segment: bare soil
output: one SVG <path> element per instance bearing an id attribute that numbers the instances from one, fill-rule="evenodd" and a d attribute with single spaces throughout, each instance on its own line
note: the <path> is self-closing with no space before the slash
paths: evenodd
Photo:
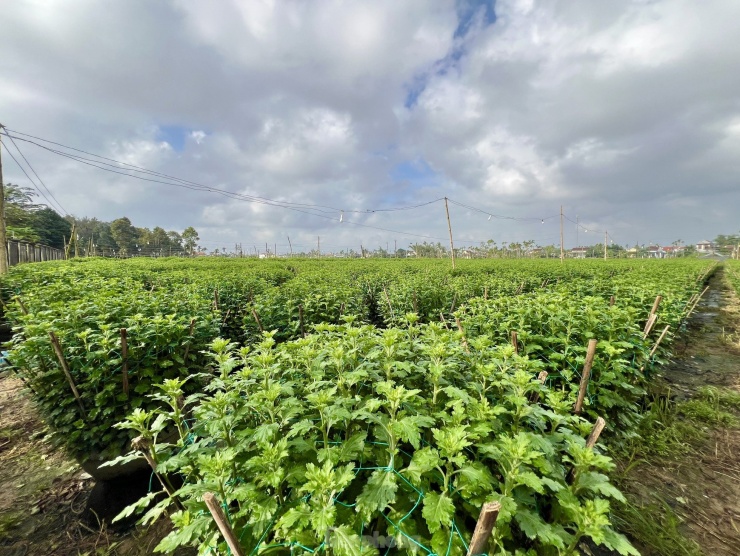
<path id="1" fill-rule="evenodd" d="M 152 554 L 155 546 L 166 533 L 167 524 L 163 522 L 148 530 L 135 529 L 125 532 L 114 532 L 103 523 L 93 527 L 82 515 L 95 482 L 72 459 L 66 457 L 63 451 L 53 447 L 46 437 L 46 430 L 26 394 L 21 381 L 5 372 L 0 374 L 0 556 L 135 556 Z"/>

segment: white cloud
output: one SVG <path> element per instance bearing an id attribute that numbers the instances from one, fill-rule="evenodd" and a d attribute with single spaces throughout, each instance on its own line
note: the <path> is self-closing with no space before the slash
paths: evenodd
<path id="1" fill-rule="evenodd" d="M 548 216 L 564 204 L 568 213 L 613 231 L 616 241 L 633 242 L 639 237 L 708 236 L 737 228 L 732 211 L 696 211 L 697 205 L 738 206 L 738 180 L 740 49 L 733 48 L 740 5 L 734 0 L 712 0 L 700 6 L 686 0 L 608 2 L 537 0 L 495 2 L 496 23 L 474 25 L 465 37 L 453 36 L 459 22 L 454 1 L 331 1 L 316 3 L 235 0 L 206 4 L 174 0 L 154 4 L 141 0 L 103 5 L 91 0 L 17 1 L 5 6 L 0 63 L 0 112 L 7 126 L 176 176 L 239 193 L 351 210 L 423 202 L 445 195 L 495 213 L 516 216 Z M 64 206 L 73 213 L 112 219 L 126 214 L 138 225 L 178 228 L 195 225 L 204 241 L 284 242 L 311 245 L 322 233 L 336 245 L 385 244 L 399 235 L 339 222 L 333 208 L 317 216 L 106 174 L 21 143 L 21 147 Z M 454 207 L 454 233 L 467 242 L 488 237 L 558 242 L 555 221 L 540 225 L 497 221 Z M 437 204 L 411 212 L 344 215 L 349 221 L 444 239 L 446 224 Z M 392 180 L 398 166 L 415 160 L 436 173 L 426 178 Z M 181 147 L 157 135 L 162 128 L 182 129 Z M 11 162 L 4 165 L 7 180 L 26 180 Z"/>

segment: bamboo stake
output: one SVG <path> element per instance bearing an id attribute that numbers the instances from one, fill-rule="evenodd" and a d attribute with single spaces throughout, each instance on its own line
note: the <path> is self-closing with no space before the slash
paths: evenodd
<path id="1" fill-rule="evenodd" d="M 440 312 L 440 318 L 442 323 L 445 327 L 445 328 L 449 329 L 449 328 L 442 312 Z"/>
<path id="2" fill-rule="evenodd" d="M 593 449 L 598 440 L 599 437 L 605 426 L 605 421 L 602 417 L 598 417 L 595 423 L 589 436 L 586 441 L 586 448 Z M 575 469 L 571 468 L 566 477 L 566 482 L 570 484 L 574 482 L 575 476 Z"/>
<path id="3" fill-rule="evenodd" d="M 412 294 L 412 300 L 413 308 L 415 313 L 418 314 L 418 302 L 417 295 L 415 291 L 413 291 Z"/>
<path id="4" fill-rule="evenodd" d="M 661 295 L 657 295 L 656 297 L 653 305 L 650 312 L 650 316 L 656 314 L 659 306 L 662 300 L 663 299 Z"/>
<path id="5" fill-rule="evenodd" d="M 649 318 L 646 324 L 643 335 L 643 339 L 646 339 L 650 333 L 657 320 L 658 316 L 657 314 L 652 314 Z"/>
<path id="6" fill-rule="evenodd" d="M 582 408 L 593 363 L 597 344 L 597 339 L 590 339 L 588 345 L 586 358 L 580 383 L 578 395 L 574 411 L 575 414 L 580 414 Z"/>
<path id="7" fill-rule="evenodd" d="M 548 375 L 548 371 L 541 371 L 538 376 L 537 380 L 543 385 L 545 384 Z M 539 400 L 540 393 L 538 392 L 534 392 L 531 398 L 531 403 L 537 403 Z"/>
<path id="8" fill-rule="evenodd" d="M 53 331 L 49 331 L 49 334 L 53 348 L 62 368 L 64 374 L 70 386 L 74 396 L 81 410 L 83 419 L 87 420 L 85 409 L 80 396 L 70 372 L 66 361 L 64 357 L 62 349 L 58 339 Z"/>
<path id="9" fill-rule="evenodd" d="M 219 295 L 218 288 L 217 286 L 214 290 L 214 308 L 215 310 L 219 310 Z"/>
<path id="10" fill-rule="evenodd" d="M 454 312 L 455 306 L 457 299 L 457 292 L 454 292 L 453 297 L 453 298 L 450 310 L 450 314 L 452 314 Z"/>
<path id="11" fill-rule="evenodd" d="M 456 324 L 458 328 L 458 329 L 462 335 L 462 343 L 464 347 L 466 352 L 468 353 L 470 352 L 467 340 L 465 334 L 465 332 L 461 324 L 459 317 L 455 317 Z"/>
<path id="12" fill-rule="evenodd" d="M 251 310 L 252 315 L 256 322 L 258 326 L 258 328 L 261 333 L 265 331 L 264 330 L 258 314 L 254 306 Z"/>
<path id="13" fill-rule="evenodd" d="M 128 366 L 128 362 L 127 335 L 127 331 L 124 327 L 120 329 L 121 341 L 122 372 L 122 383 L 123 391 L 127 398 L 129 397 L 129 387 Z"/>
<path id="14" fill-rule="evenodd" d="M 694 301 L 693 305 L 691 307 L 686 316 L 688 318 L 698 304 L 701 299 L 706 292 L 709 288 L 709 286 L 707 286 L 697 297 Z"/>
<path id="15" fill-rule="evenodd" d="M 214 494 L 208 492 L 203 495 L 203 500 L 208 508 L 219 530 L 223 536 L 231 552 L 235 556 L 246 556 L 239 543 L 235 534 L 229 524 L 228 520 Z"/>
<path id="16" fill-rule="evenodd" d="M 484 300 L 487 300 L 488 298 L 488 288 L 487 284 L 484 288 Z"/>
<path id="17" fill-rule="evenodd" d="M 610 298 L 609 304 L 610 306 L 614 306 L 615 302 L 615 297 L 613 294 Z"/>
<path id="18" fill-rule="evenodd" d="M 487 553 L 486 547 L 496 522 L 501 506 L 500 502 L 489 502 L 484 504 L 479 517 L 468 549 L 467 556 L 473 556 Z"/>
<path id="19" fill-rule="evenodd" d="M 659 337 L 652 349 L 649 355 L 649 358 L 653 356 L 657 350 L 662 340 L 663 340 L 667 333 L 670 328 L 670 325 L 667 325 L 662 332 Z"/>
<path id="20" fill-rule="evenodd" d="M 383 289 L 383 290 L 388 306 L 389 306 L 389 310 L 392 318 L 396 318 L 395 317 L 393 309 L 389 295 L 385 286 L 384 284 Z"/>
<path id="21" fill-rule="evenodd" d="M 189 337 L 185 350 L 183 358 L 185 366 L 186 364 L 187 366 L 187 359 L 189 352 L 195 325 L 195 319 L 193 318 L 190 322 Z"/>
<path id="22" fill-rule="evenodd" d="M 586 442 L 586 448 L 593 448 L 598 440 L 599 436 L 605 427 L 605 421 L 602 417 L 598 417 L 590 434 Z"/>
<path id="23" fill-rule="evenodd" d="M 301 333 L 301 334 L 304 338 L 306 335 L 304 327 L 304 315 L 303 306 L 299 304 L 299 321 Z"/>
<path id="24" fill-rule="evenodd" d="M 518 345 L 517 332 L 512 330 L 511 335 L 511 342 L 514 348 L 515 354 L 519 354 Z"/>

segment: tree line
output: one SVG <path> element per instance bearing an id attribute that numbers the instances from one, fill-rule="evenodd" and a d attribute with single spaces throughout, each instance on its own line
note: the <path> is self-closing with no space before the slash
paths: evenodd
<path id="1" fill-rule="evenodd" d="M 124 217 L 108 222 L 86 217 L 62 216 L 48 206 L 36 203 L 34 199 L 35 194 L 31 188 L 9 183 L 5 185 L 6 230 L 8 239 L 14 239 L 47 245 L 59 249 L 68 249 L 71 256 L 162 256 L 194 254 L 199 239 L 197 231 L 191 226 L 185 229 L 182 233 L 157 226 L 152 229 L 133 226 L 129 218 Z"/>

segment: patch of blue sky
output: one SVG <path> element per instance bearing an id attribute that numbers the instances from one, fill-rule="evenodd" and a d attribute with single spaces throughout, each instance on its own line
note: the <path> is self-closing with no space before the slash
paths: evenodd
<path id="1" fill-rule="evenodd" d="M 402 162 L 398 164 L 391 170 L 390 175 L 393 182 L 401 186 L 397 190 L 402 194 L 428 187 L 439 185 L 440 181 L 440 177 L 438 173 L 434 171 L 424 159 L 417 159 Z"/>
<path id="2" fill-rule="evenodd" d="M 158 131 L 157 136 L 158 140 L 167 142 L 176 152 L 182 152 L 184 148 L 186 140 L 192 130 L 181 126 L 171 125 L 173 126 L 158 126 Z"/>
<path id="3" fill-rule="evenodd" d="M 451 51 L 443 58 L 434 63 L 429 71 L 416 75 L 407 87 L 406 97 L 403 104 L 408 110 L 414 106 L 425 89 L 430 77 L 434 75 L 445 75 L 450 69 L 456 65 L 466 52 L 463 39 L 478 22 L 484 28 L 494 24 L 496 20 L 495 7 L 495 0 L 457 0 L 456 5 L 458 24 L 453 35 L 455 40 Z"/>

